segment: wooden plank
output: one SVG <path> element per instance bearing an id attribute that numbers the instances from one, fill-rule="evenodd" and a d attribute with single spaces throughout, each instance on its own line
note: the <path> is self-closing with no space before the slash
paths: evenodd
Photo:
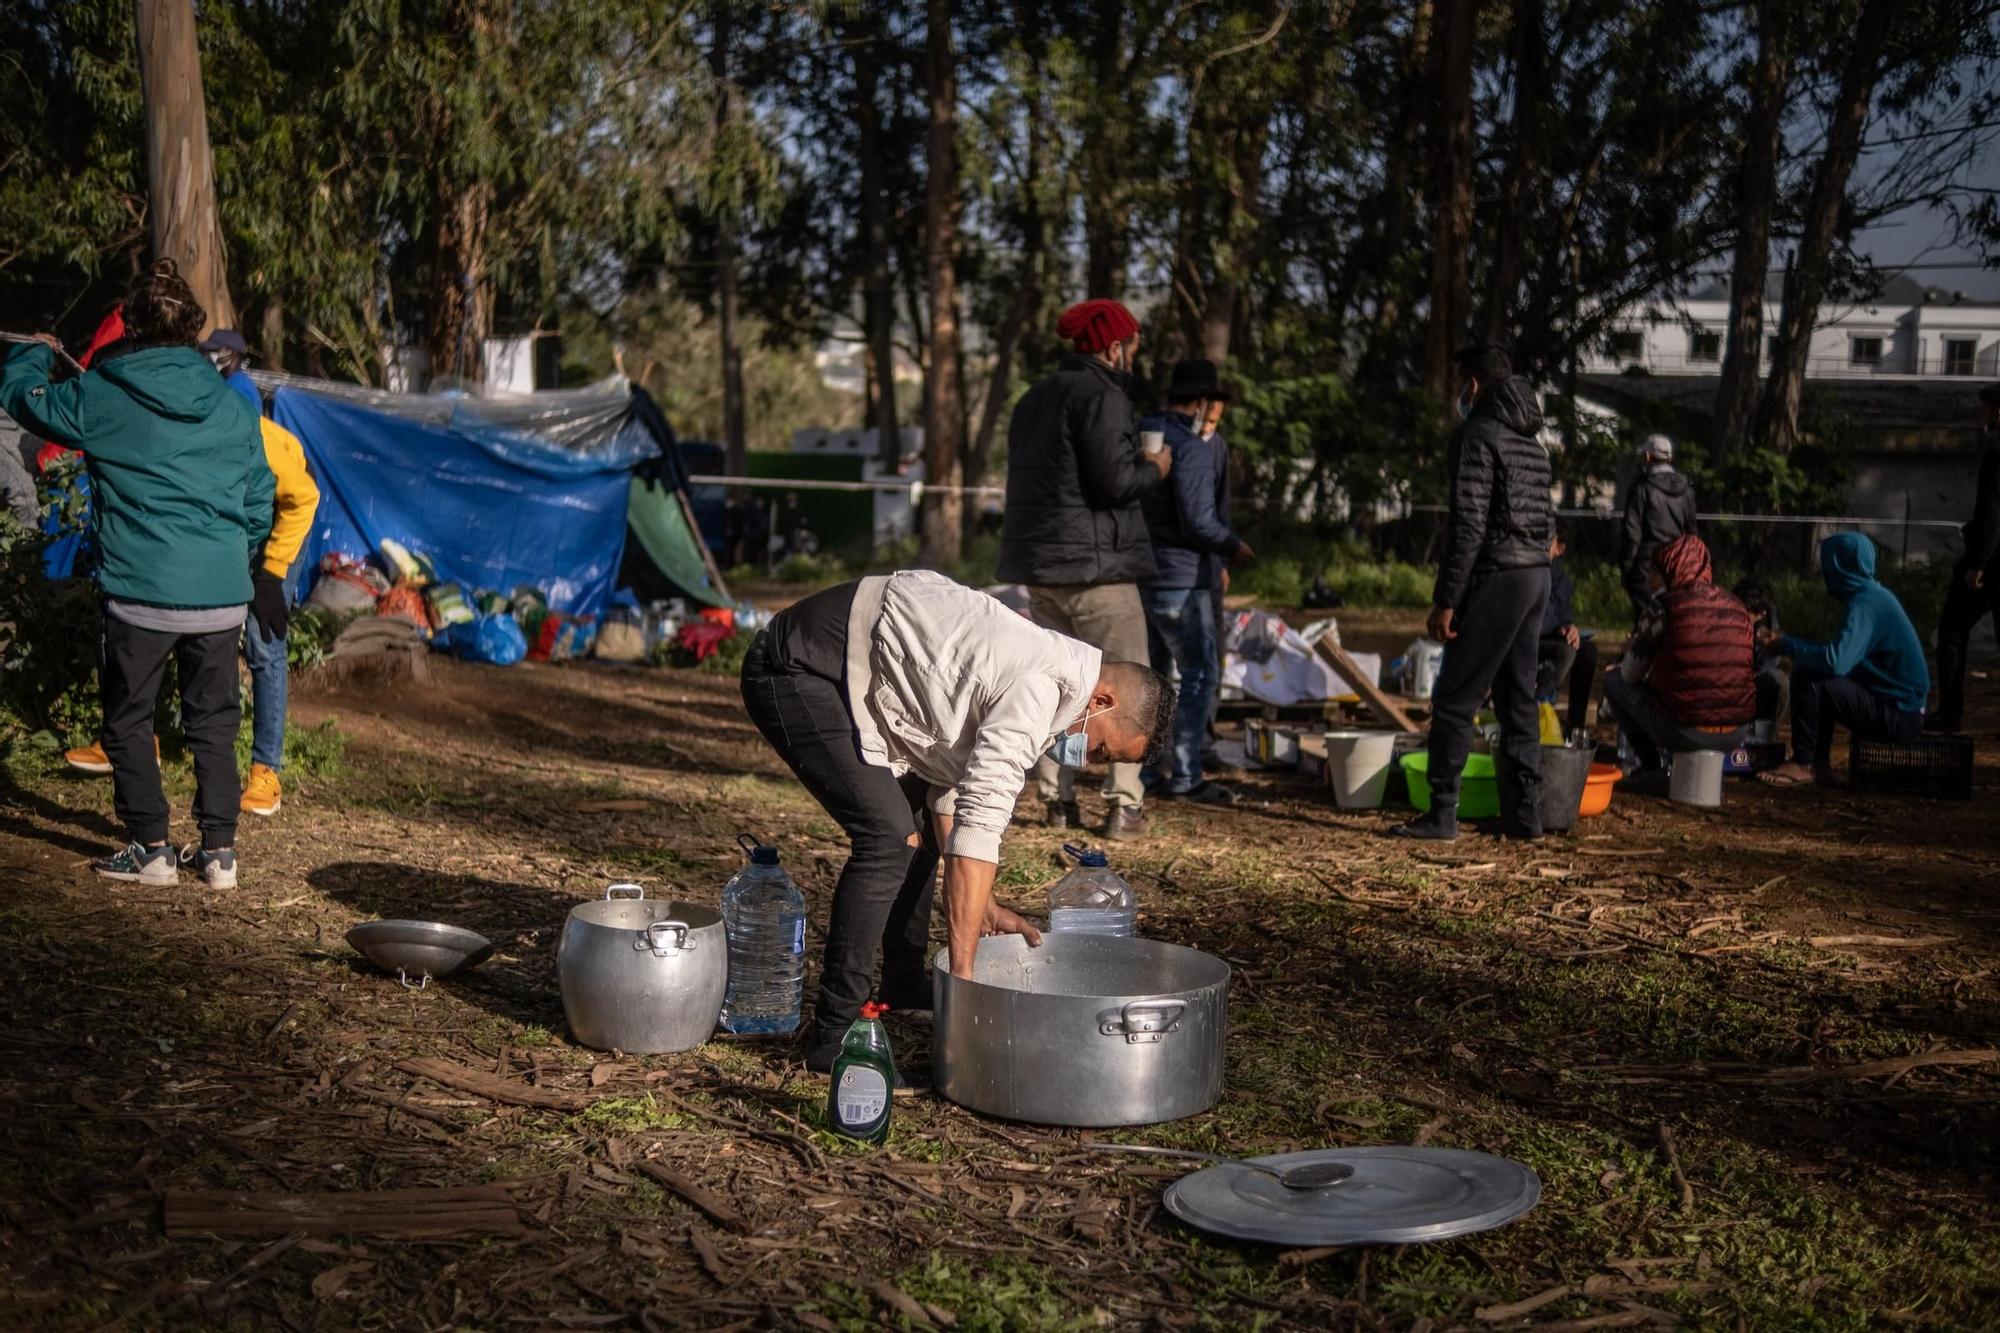
<path id="1" fill-rule="evenodd" d="M 1360 696 L 1363 702 L 1378 719 L 1399 731 L 1410 732 L 1418 730 L 1417 726 L 1389 696 L 1373 683 L 1329 633 L 1321 637 L 1314 645 L 1316 650 Z"/>

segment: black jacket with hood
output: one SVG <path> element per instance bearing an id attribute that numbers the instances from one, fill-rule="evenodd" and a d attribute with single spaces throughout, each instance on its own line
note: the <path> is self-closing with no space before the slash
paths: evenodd
<path id="1" fill-rule="evenodd" d="M 1006 506 L 998 570 L 1000 580 L 1036 586 L 1095 585 L 1153 581 L 1157 570 L 1140 500 L 1162 483 L 1160 471 L 1142 454 L 1124 376 L 1093 357 L 1072 353 L 1022 397 L 1010 418 Z"/>
<path id="2" fill-rule="evenodd" d="M 1483 390 L 1452 439 L 1449 454 L 1449 510 L 1433 600 L 1436 607 L 1460 607 L 1475 576 L 1496 571 L 1547 566 L 1553 525 L 1552 474 L 1549 455 L 1537 438 L 1544 417 L 1529 379 L 1517 375 Z"/>
<path id="3" fill-rule="evenodd" d="M 1685 533 L 1697 533 L 1696 505 L 1690 482 L 1668 464 L 1652 464 L 1634 480 L 1626 500 L 1620 546 L 1620 562 L 1623 586 L 1634 593 L 1647 594 L 1649 572 L 1655 555 Z"/>

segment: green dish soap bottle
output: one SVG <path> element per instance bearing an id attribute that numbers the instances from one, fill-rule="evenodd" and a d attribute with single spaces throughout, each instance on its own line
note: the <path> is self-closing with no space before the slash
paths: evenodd
<path id="1" fill-rule="evenodd" d="M 880 1017 L 890 1006 L 872 1001 L 863 1004 L 860 1018 L 850 1026 L 832 1070 L 827 1119 L 832 1131 L 860 1142 L 879 1143 L 887 1139 L 896 1075 L 888 1036 Z"/>

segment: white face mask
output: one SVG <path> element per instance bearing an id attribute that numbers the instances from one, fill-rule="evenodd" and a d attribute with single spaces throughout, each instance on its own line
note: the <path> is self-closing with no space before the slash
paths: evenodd
<path id="1" fill-rule="evenodd" d="M 1454 407 L 1457 415 L 1460 420 L 1468 419 L 1477 398 L 1477 387 L 1476 382 L 1468 385 L 1466 390 L 1455 400 Z"/>
<path id="2" fill-rule="evenodd" d="M 1082 768 L 1087 764 L 1090 741 L 1085 724 L 1092 718 L 1112 710 L 1102 709 L 1093 712 L 1087 712 L 1079 721 L 1074 732 L 1067 731 L 1052 742 L 1045 752 L 1046 756 L 1061 767 L 1072 768 Z"/>

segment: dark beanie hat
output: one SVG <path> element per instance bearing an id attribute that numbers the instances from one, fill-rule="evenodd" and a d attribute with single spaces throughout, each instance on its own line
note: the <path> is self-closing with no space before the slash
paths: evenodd
<path id="1" fill-rule="evenodd" d="M 1086 353 L 1099 353 L 1134 336 L 1140 330 L 1137 321 L 1123 304 L 1111 299 L 1093 299 L 1074 305 L 1062 313 L 1056 324 L 1056 331 L 1059 336 L 1072 342 L 1077 350 Z"/>

